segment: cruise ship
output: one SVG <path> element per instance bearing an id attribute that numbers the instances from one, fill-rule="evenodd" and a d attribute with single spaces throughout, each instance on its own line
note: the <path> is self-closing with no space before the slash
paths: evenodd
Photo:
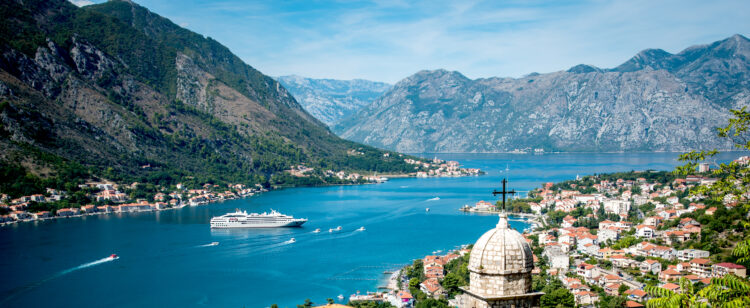
<path id="1" fill-rule="evenodd" d="M 210 221 L 211 228 L 264 228 L 287 227 L 297 227 L 307 222 L 307 219 L 293 217 L 288 215 L 282 214 L 274 210 L 269 213 L 251 213 L 249 214 L 245 211 L 238 210 L 235 212 L 216 217 L 213 217 Z"/>

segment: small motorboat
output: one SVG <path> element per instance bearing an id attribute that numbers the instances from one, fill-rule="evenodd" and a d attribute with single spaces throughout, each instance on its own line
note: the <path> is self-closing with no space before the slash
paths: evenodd
<path id="1" fill-rule="evenodd" d="M 219 242 L 212 242 L 207 246 L 215 246 L 219 245 Z"/>
<path id="2" fill-rule="evenodd" d="M 342 228 L 343 227 L 339 226 L 334 230 L 339 231 L 343 230 L 342 229 Z"/>
<path id="3" fill-rule="evenodd" d="M 319 233 L 322 231 L 318 228 L 314 230 L 313 233 Z"/>
<path id="4" fill-rule="evenodd" d="M 430 211 L 430 208 L 426 208 L 425 211 L 428 212 Z"/>
<path id="5" fill-rule="evenodd" d="M 337 298 L 341 301 L 342 299 L 343 301 L 344 297 L 341 293 Z"/>
<path id="6" fill-rule="evenodd" d="M 296 242 L 295 238 L 291 238 L 289 241 L 289 243 L 295 243 Z"/>
<path id="7" fill-rule="evenodd" d="M 365 227 L 363 226 L 359 228 L 358 227 L 357 231 L 365 231 Z"/>
<path id="8" fill-rule="evenodd" d="M 110 257 L 112 259 L 117 259 L 120 257 L 115 254 L 111 254 Z"/>
<path id="9" fill-rule="evenodd" d="M 334 230 L 335 229 L 329 228 L 329 233 L 332 233 Z"/>

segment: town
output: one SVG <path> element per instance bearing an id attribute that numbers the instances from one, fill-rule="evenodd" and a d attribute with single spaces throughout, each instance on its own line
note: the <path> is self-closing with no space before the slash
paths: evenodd
<path id="1" fill-rule="evenodd" d="M 586 176 L 560 183 L 547 183 L 529 192 L 527 198 L 515 198 L 508 207 L 509 213 L 518 212 L 536 222 L 532 231 L 522 235 L 533 250 L 533 291 L 542 291 L 541 307 L 643 307 L 656 296 L 648 291 L 649 287 L 658 287 L 676 294 L 687 292 L 681 284 L 686 284 L 697 290 L 712 285 L 712 279 L 730 274 L 743 279 L 747 277 L 746 267 L 735 262 L 737 258 L 730 254 L 735 243 L 741 241 L 747 232 L 745 224 L 750 214 L 732 194 L 716 200 L 695 192 L 716 182 L 707 163 L 697 164 L 695 175 L 679 176 L 671 172 L 644 171 Z M 390 276 L 388 292 L 351 295 L 349 304 L 358 307 L 375 307 L 362 304 L 373 301 L 381 303 L 379 307 L 461 307 L 455 298 L 470 279 L 467 267 L 472 246 L 468 245 L 444 255 L 428 255 Z M 480 201 L 473 207 L 463 206 L 461 211 L 499 213 L 499 203 Z M 748 166 L 750 157 L 744 156 L 732 162 L 738 166 Z"/>
<path id="2" fill-rule="evenodd" d="M 23 222 L 87 215 L 167 210 L 189 206 L 195 206 L 252 196 L 273 189 L 281 188 L 285 186 L 258 183 L 251 185 L 229 183 L 225 185 L 207 183 L 190 188 L 180 183 L 170 187 L 164 187 L 147 183 L 119 184 L 105 181 L 87 182 L 77 186 L 77 196 L 83 193 L 83 198 L 92 203 L 72 206 L 70 201 L 75 198 L 71 193 L 53 188 L 46 188 L 45 192 L 13 198 L 6 194 L 0 194 L 0 225 Z M 353 172 L 326 170 L 322 170 L 322 179 L 328 179 L 331 185 L 381 183 L 387 181 L 389 177 L 413 176 L 420 177 L 465 176 L 483 174 L 479 168 L 461 168 L 457 161 L 444 161 L 436 158 L 432 160 L 418 160 L 405 158 L 404 162 L 414 166 L 415 173 L 388 175 L 362 175 Z M 297 164 L 284 173 L 296 178 L 305 178 L 317 171 L 313 168 Z M 350 155 L 358 155 L 358 151 L 350 150 Z M 143 165 L 143 169 L 153 168 L 149 165 Z"/>

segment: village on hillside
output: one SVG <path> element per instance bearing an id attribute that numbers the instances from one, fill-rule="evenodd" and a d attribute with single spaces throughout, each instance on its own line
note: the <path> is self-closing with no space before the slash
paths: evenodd
<path id="1" fill-rule="evenodd" d="M 677 293 L 681 292 L 680 280 L 686 280 L 699 289 L 711 284 L 711 278 L 732 274 L 743 278 L 747 277 L 747 267 L 736 263 L 730 253 L 734 243 L 741 240 L 745 231 L 741 222 L 750 219 L 750 212 L 739 206 L 736 198 L 729 196 L 720 201 L 711 200 L 704 196 L 689 193 L 695 188 L 715 183 L 708 164 L 699 164 L 694 175 L 679 177 L 670 172 L 649 171 L 594 175 L 560 183 L 546 183 L 530 192 L 527 199 L 514 200 L 517 204 L 510 208 L 534 214 L 535 230 L 522 234 L 533 250 L 533 291 L 543 291 L 542 307 L 554 307 L 570 299 L 569 307 L 644 307 L 652 297 L 646 290 L 646 286 L 658 286 Z M 349 304 L 358 307 L 370 307 L 363 304 L 372 301 L 397 307 L 415 307 L 419 302 L 444 303 L 433 307 L 456 307 L 455 296 L 461 293 L 459 286 L 468 285 L 469 275 L 467 266 L 471 249 L 470 245 L 444 255 L 428 255 L 391 276 L 388 292 L 351 295 Z M 472 211 L 499 212 L 498 204 L 482 201 L 471 207 Z M 733 162 L 747 166 L 750 157 L 743 156 Z"/>

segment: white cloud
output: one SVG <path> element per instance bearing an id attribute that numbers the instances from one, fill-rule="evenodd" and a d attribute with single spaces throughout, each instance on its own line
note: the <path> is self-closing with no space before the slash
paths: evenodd
<path id="1" fill-rule="evenodd" d="M 715 1 L 691 0 L 668 0 L 662 1 L 640 0 L 588 0 L 561 3 L 540 1 L 462 1 L 458 2 L 381 0 L 374 3 L 356 2 L 302 2 L 291 5 L 285 2 L 272 4 L 260 1 L 219 0 L 190 5 L 176 5 L 158 0 L 150 0 L 172 19 L 190 21 L 191 29 L 220 41 L 248 63 L 265 73 L 274 76 L 294 74 L 311 77 L 346 79 L 358 78 L 394 82 L 423 69 L 442 68 L 459 71 L 471 78 L 498 76 L 520 76 L 533 72 L 542 73 L 563 70 L 581 63 L 607 68 L 617 66 L 644 48 L 661 48 L 671 52 L 677 52 L 691 45 L 712 42 L 737 33 L 747 36 L 750 32 L 750 19 L 746 18 L 750 1 L 719 0 Z"/>
<path id="2" fill-rule="evenodd" d="M 81 7 L 94 4 L 94 2 L 87 0 L 69 0 L 70 2 L 79 7 Z"/>

